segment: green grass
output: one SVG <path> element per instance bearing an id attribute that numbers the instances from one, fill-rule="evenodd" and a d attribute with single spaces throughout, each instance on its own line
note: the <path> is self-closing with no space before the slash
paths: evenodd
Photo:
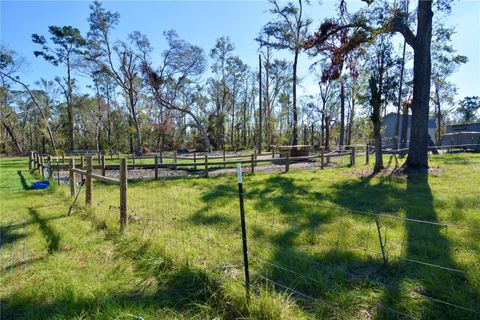
<path id="1" fill-rule="evenodd" d="M 1 159 L 0 166 L 2 275 L 0 293 L 2 319 L 66 319 L 74 318 L 127 319 L 137 315 L 147 319 L 234 319 L 241 318 L 264 319 L 331 319 L 402 319 L 401 313 L 424 319 L 475 319 L 471 312 L 433 302 L 428 296 L 471 309 L 480 309 L 480 236 L 478 231 L 433 225 L 420 224 L 390 217 L 427 220 L 480 229 L 480 154 L 448 154 L 431 157 L 431 167 L 440 168 L 428 176 L 419 175 L 408 178 L 387 174 L 365 177 L 370 167 L 363 164 L 365 158 L 357 157 L 357 165 L 311 171 L 291 171 L 285 174 L 258 173 L 245 175 L 244 182 L 250 265 L 253 291 L 250 306 L 246 304 L 243 283 L 241 240 L 236 176 L 222 175 L 209 178 L 186 178 L 129 183 L 128 206 L 131 219 L 126 234 L 119 234 L 118 187 L 95 182 L 93 208 L 85 208 L 83 190 L 71 217 L 66 216 L 70 200 L 66 186 L 55 186 L 50 190 L 37 191 L 26 189 L 35 177 L 26 171 L 27 163 L 24 159 Z M 348 213 L 345 209 L 386 213 L 380 219 L 382 236 L 386 238 L 387 266 L 383 263 L 374 216 Z M 405 259 L 421 261 L 463 271 L 461 273 L 409 262 Z M 292 288 L 305 296 L 293 293 L 281 286 Z"/>

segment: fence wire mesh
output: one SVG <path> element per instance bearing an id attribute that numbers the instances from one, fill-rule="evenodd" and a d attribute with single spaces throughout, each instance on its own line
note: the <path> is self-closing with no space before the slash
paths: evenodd
<path id="1" fill-rule="evenodd" d="M 381 317 L 394 318 L 446 318 L 478 319 L 480 300 L 478 290 L 480 282 L 478 278 L 480 255 L 479 242 L 471 239 L 479 239 L 480 230 L 463 226 L 407 218 L 399 213 L 394 214 L 354 210 L 332 205 L 324 201 L 306 201 L 304 197 L 275 190 L 266 191 L 253 185 L 244 195 L 253 291 L 263 290 L 284 292 L 315 314 L 344 318 L 357 318 L 358 313 L 365 314 L 359 318 Z M 130 181 L 128 187 L 128 233 L 165 248 L 167 252 L 187 265 L 213 272 L 231 280 L 243 282 L 243 264 L 237 189 L 234 184 L 217 184 L 195 182 L 186 186 L 179 181 L 173 180 Z M 92 212 L 102 226 L 115 230 L 119 228 L 119 187 L 95 182 Z M 78 202 L 84 203 L 84 197 L 81 192 Z"/>

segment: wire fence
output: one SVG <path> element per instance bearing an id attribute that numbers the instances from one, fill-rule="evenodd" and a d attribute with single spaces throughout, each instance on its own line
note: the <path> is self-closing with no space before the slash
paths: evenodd
<path id="1" fill-rule="evenodd" d="M 425 317 L 478 319 L 480 301 L 477 287 L 468 285 L 472 278 L 478 277 L 480 256 L 480 251 L 471 235 L 480 235 L 480 229 L 430 221 L 425 221 L 386 214 L 353 210 L 315 203 L 310 206 L 303 204 L 303 211 L 308 212 L 306 219 L 280 213 L 276 210 L 257 212 L 253 221 L 249 224 L 251 235 L 249 253 L 254 266 L 252 270 L 258 281 L 271 283 L 277 290 L 284 290 L 298 297 L 318 300 L 334 309 L 341 305 L 337 297 L 349 288 L 354 289 L 360 285 L 371 286 L 379 290 L 390 292 L 399 291 L 404 283 L 412 284 L 408 291 L 399 296 L 402 300 L 413 299 L 419 307 L 425 301 L 434 306 L 413 311 L 393 301 L 394 307 L 385 303 L 374 303 L 378 308 L 393 315 L 414 319 L 423 318 L 422 314 L 430 314 Z M 460 265 L 454 261 L 466 260 L 472 264 Z M 448 287 L 442 280 L 452 284 Z M 249 201 L 257 201 L 253 196 Z"/>
<path id="2" fill-rule="evenodd" d="M 282 194 L 281 199 L 258 190 L 242 192 L 248 249 L 242 243 L 239 207 L 239 192 L 233 184 L 210 185 L 201 180 L 187 186 L 176 180 L 129 181 L 127 199 L 128 233 L 160 246 L 178 261 L 216 274 L 226 279 L 244 282 L 244 271 L 252 280 L 244 285 L 254 294 L 261 290 L 283 291 L 298 303 L 315 314 L 319 312 L 327 317 L 356 318 L 357 312 L 366 312 L 369 316 L 383 314 L 387 317 L 420 318 L 449 318 L 478 319 L 480 300 L 479 293 L 480 229 L 440 222 L 416 219 L 391 213 L 354 210 L 329 204 L 304 194 Z M 99 227 L 116 230 L 120 227 L 118 186 L 96 182 L 90 211 Z M 358 302 L 358 296 L 367 296 Z M 249 266 L 244 255 L 251 261 Z"/>
<path id="3" fill-rule="evenodd" d="M 226 279 L 244 283 L 245 251 L 250 260 L 249 271 L 252 296 L 263 290 L 286 293 L 308 312 L 339 318 L 357 318 L 358 312 L 365 312 L 367 318 L 385 313 L 386 317 L 479 319 L 480 293 L 480 228 L 436 221 L 433 214 L 430 220 L 415 219 L 415 213 L 398 210 L 393 213 L 350 209 L 334 205 L 322 200 L 308 200 L 316 197 L 300 192 L 289 193 L 281 188 L 282 197 L 272 197 L 271 193 L 255 187 L 242 193 L 244 199 L 248 252 L 242 247 L 239 208 L 239 192 L 233 184 L 212 185 L 199 181 L 192 186 L 174 180 L 140 181 L 129 181 L 127 203 L 128 234 L 163 247 L 180 262 L 215 273 Z M 27 240 L 28 220 L 17 223 L 6 223 L 0 231 L 0 270 L 8 273 L 19 266 L 26 268 L 25 261 L 36 258 L 31 254 Z M 100 229 L 119 230 L 120 194 L 117 187 L 96 180 L 90 206 L 85 208 Z M 52 160 L 44 167 L 42 159 L 42 175 L 56 180 L 59 185 L 70 180 L 52 170 Z M 86 202 L 83 174 L 74 173 L 78 195 L 77 205 Z M 9 237 L 15 237 L 24 240 L 8 243 Z M 129 176 L 134 178 L 136 174 L 134 169 L 129 171 Z M 244 167 L 242 172 L 250 172 L 250 167 Z M 349 162 L 347 154 L 341 161 Z M 92 173 L 103 174 L 99 168 Z"/>

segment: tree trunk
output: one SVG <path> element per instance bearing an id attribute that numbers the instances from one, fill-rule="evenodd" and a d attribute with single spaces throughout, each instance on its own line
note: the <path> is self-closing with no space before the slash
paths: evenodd
<path id="1" fill-rule="evenodd" d="M 339 141 L 339 145 L 341 148 L 344 144 L 344 140 L 345 122 L 345 88 L 343 78 L 341 81 L 340 106 L 341 108 L 340 117 L 340 130 Z"/>
<path id="2" fill-rule="evenodd" d="M 297 103 L 297 68 L 299 52 L 300 49 L 297 48 L 294 55 L 293 70 L 292 84 L 293 88 L 293 96 L 292 107 L 293 119 L 292 144 L 297 146 L 298 142 L 298 131 L 297 124 L 298 120 Z"/>
<path id="3" fill-rule="evenodd" d="M 234 137 L 235 119 L 235 109 L 236 97 L 235 99 L 236 93 L 236 85 L 234 84 L 233 92 L 232 97 L 232 114 L 231 133 L 230 142 L 232 149 L 234 145 Z"/>
<path id="4" fill-rule="evenodd" d="M 325 141 L 324 148 L 326 152 L 329 152 L 330 150 L 329 142 L 330 138 L 330 116 L 326 116 L 325 119 Z"/>
<path id="5" fill-rule="evenodd" d="M 10 127 L 7 123 L 3 117 L 2 118 L 2 123 L 5 128 L 7 132 L 10 136 L 14 144 L 20 153 L 23 153 L 23 148 L 21 144 L 18 140 L 14 132 L 13 128 Z"/>
<path id="6" fill-rule="evenodd" d="M 436 143 L 437 145 L 441 145 L 442 136 L 443 130 L 443 115 L 441 109 L 440 99 L 439 94 L 439 89 L 437 85 L 435 85 L 435 92 L 436 100 L 434 101 L 435 105 L 435 111 L 437 123 L 436 138 Z"/>
<path id="7" fill-rule="evenodd" d="M 403 107 L 401 135 L 401 143 L 400 148 L 403 149 L 407 147 L 408 126 L 409 108 L 409 102 L 405 100 Z"/>
<path id="8" fill-rule="evenodd" d="M 68 133 L 69 147 L 71 151 L 75 150 L 75 139 L 74 128 L 73 105 L 73 93 L 71 75 L 70 62 L 68 59 L 67 64 L 67 106 L 68 128 Z"/>
<path id="9" fill-rule="evenodd" d="M 432 8 L 432 1 L 423 1 L 419 0 L 417 15 L 418 24 L 414 50 L 414 67 L 412 112 L 412 122 L 409 149 L 406 165 L 407 172 L 428 172 L 428 124 L 430 91 L 431 69 L 431 53 L 432 19 L 433 15 Z"/>
<path id="10" fill-rule="evenodd" d="M 355 98 L 353 84 L 352 85 L 352 90 L 351 105 L 349 117 L 347 132 L 347 144 L 350 145 L 351 145 L 352 142 L 351 142 L 353 123 L 355 115 Z"/>
<path id="11" fill-rule="evenodd" d="M 374 173 L 378 173 L 384 168 L 383 164 L 382 153 L 381 126 L 380 113 L 381 115 L 381 100 L 380 91 L 377 87 L 377 82 L 375 78 L 371 77 L 369 81 L 370 89 L 371 96 L 370 103 L 372 107 L 372 113 L 371 118 L 373 126 L 374 137 L 375 147 L 375 156 Z M 379 73 L 382 74 L 382 72 Z"/>
<path id="12" fill-rule="evenodd" d="M 257 144 L 258 142 L 257 150 L 258 148 L 258 153 L 260 154 L 262 150 L 262 99 L 262 70 L 261 59 L 261 55 L 259 55 L 259 71 L 258 75 L 259 87 L 259 111 L 258 109 L 259 115 L 259 123 L 258 128 L 259 132 L 258 139 Z"/>
<path id="13" fill-rule="evenodd" d="M 314 125 L 312 122 L 311 127 L 311 133 L 310 140 L 310 144 L 313 148 L 314 142 Z"/>
<path id="14" fill-rule="evenodd" d="M 270 151 L 273 143 L 273 133 L 271 111 L 270 87 L 270 56 L 269 52 L 270 48 L 267 48 L 267 52 L 265 64 L 265 113 L 266 135 L 267 151 Z"/>
<path id="15" fill-rule="evenodd" d="M 401 67 L 399 89 L 397 107 L 397 116 L 394 139 L 397 145 L 396 146 L 398 149 L 398 143 L 399 139 L 398 138 L 400 133 L 399 130 L 400 118 L 400 114 L 402 107 L 402 89 L 403 85 L 404 69 L 405 65 L 406 45 L 406 40 L 404 40 L 403 47 L 402 62 Z M 408 9 L 407 7 L 407 11 L 408 13 Z"/>
<path id="16" fill-rule="evenodd" d="M 131 108 L 132 120 L 135 131 L 135 141 L 136 139 L 135 154 L 139 157 L 142 153 L 141 137 L 141 133 L 139 124 L 136 112 L 134 94 L 132 90 L 129 90 L 128 93 L 130 108 Z"/>

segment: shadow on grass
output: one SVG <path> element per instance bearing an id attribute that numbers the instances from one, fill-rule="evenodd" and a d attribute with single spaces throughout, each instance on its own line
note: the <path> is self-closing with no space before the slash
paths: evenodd
<path id="1" fill-rule="evenodd" d="M 47 219 L 41 217 L 37 210 L 33 208 L 28 209 L 30 215 L 32 218 L 34 223 L 38 224 L 41 231 L 45 238 L 47 242 L 48 250 L 49 254 L 59 250 L 60 238 L 59 233 L 54 230 L 49 224 Z"/>
<path id="2" fill-rule="evenodd" d="M 14 224 L 9 224 L 0 226 L 0 232 L 1 238 L 0 247 L 2 248 L 13 243 L 24 239 L 26 235 L 25 235 L 23 230 L 19 230 L 31 224 L 37 223 L 37 219 L 31 219 L 27 221 Z M 43 219 L 45 222 L 47 221 L 66 218 L 62 215 Z"/>
<path id="3" fill-rule="evenodd" d="M 314 200 L 324 195 L 311 195 L 303 188 L 296 188 L 294 182 L 285 177 L 276 176 L 260 186 L 255 187 L 252 191 L 258 195 L 269 194 L 269 201 L 262 201 L 256 205 L 260 208 L 277 208 L 280 215 L 294 218 L 284 222 L 282 230 L 274 232 L 268 229 L 252 228 L 256 243 L 268 243 L 272 245 L 267 261 L 260 262 L 258 272 L 281 285 L 274 285 L 275 290 L 283 291 L 282 284 L 315 298 L 327 301 L 325 318 L 338 317 L 342 312 L 331 306 L 339 303 L 339 297 L 343 297 L 341 310 L 349 310 L 349 303 L 354 309 L 357 296 L 362 288 L 377 287 L 373 292 L 381 293 L 369 312 L 375 319 L 389 319 L 408 318 L 405 314 L 424 319 L 474 319 L 477 314 L 426 298 L 421 295 L 437 299 L 456 305 L 476 310 L 480 304 L 480 295 L 473 282 L 465 274 L 415 263 L 407 260 L 415 260 L 461 270 L 467 268 L 454 261 L 451 245 L 442 226 L 404 221 L 402 259 L 391 260 L 387 266 L 383 266 L 381 255 L 375 257 L 362 255 L 350 248 L 342 248 L 335 239 L 308 241 L 310 233 L 321 234 L 322 226 L 339 219 L 339 215 L 326 209 L 311 212 L 310 206 L 289 195 L 298 193 L 302 199 Z M 357 179 L 335 184 L 331 193 L 325 198 L 343 208 L 362 211 L 391 213 L 404 212 L 406 218 L 438 222 L 427 175 L 411 175 L 406 180 L 389 175 Z M 346 238 L 356 230 L 338 228 L 338 239 Z M 316 245 L 325 246 L 324 251 L 317 252 Z M 310 253 L 309 244 L 315 253 Z M 381 220 L 388 224 L 388 218 Z M 368 290 L 366 294 L 373 294 Z"/>
<path id="4" fill-rule="evenodd" d="M 29 294 L 19 291 L 8 296 L 2 301 L 2 319 L 16 319 L 87 318 L 99 318 L 112 319 L 126 313 L 139 317 L 163 318 L 161 314 L 178 315 L 201 319 L 200 314 L 211 307 L 214 311 L 214 305 L 222 299 L 222 292 L 218 281 L 214 280 L 209 274 L 202 270 L 186 266 L 175 265 L 162 251 L 152 247 L 147 243 L 128 240 L 124 243 L 117 243 L 118 254 L 131 261 L 136 272 L 142 275 L 142 281 L 132 280 L 137 282 L 133 285 L 135 289 L 119 290 L 89 298 L 79 297 L 77 292 L 70 288 L 65 288 L 54 297 L 47 297 L 33 293 Z M 231 306 L 227 306 L 222 309 L 226 319 L 233 319 L 241 317 L 240 313 Z"/>
<path id="5" fill-rule="evenodd" d="M 20 178 L 20 182 L 22 186 L 23 190 L 28 190 L 32 189 L 26 182 L 26 180 L 21 171 L 17 171 L 17 175 L 18 174 Z"/>

